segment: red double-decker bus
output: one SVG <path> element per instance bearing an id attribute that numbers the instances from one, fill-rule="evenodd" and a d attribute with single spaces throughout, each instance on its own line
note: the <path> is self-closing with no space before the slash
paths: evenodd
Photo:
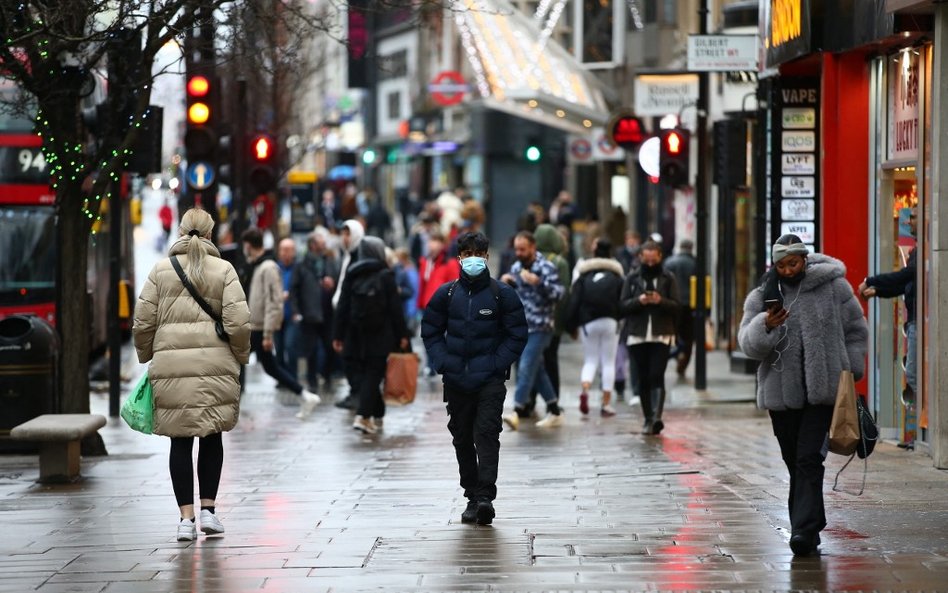
<path id="1" fill-rule="evenodd" d="M 0 318 L 15 314 L 27 313 L 40 316 L 54 324 L 55 319 L 55 282 L 56 262 L 55 195 L 50 186 L 50 177 L 41 148 L 42 142 L 38 135 L 14 131 L 0 133 Z"/>
<path id="2" fill-rule="evenodd" d="M 33 314 L 55 323 L 55 291 L 57 257 L 56 236 L 55 196 L 50 184 L 50 173 L 42 151 L 42 139 L 31 131 L 33 122 L 0 114 L 0 319 L 14 314 Z M 106 345 L 109 257 L 108 225 L 103 225 L 90 239 L 87 275 L 91 318 L 90 347 L 93 354 L 101 353 Z M 123 278 L 128 286 L 133 286 L 132 230 L 126 216 L 122 242 Z"/>

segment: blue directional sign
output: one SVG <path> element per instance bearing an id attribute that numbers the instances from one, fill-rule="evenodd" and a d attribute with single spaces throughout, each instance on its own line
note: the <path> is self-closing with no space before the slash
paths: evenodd
<path id="1" fill-rule="evenodd" d="M 187 181 L 190 187 L 196 190 L 202 190 L 206 189 L 212 185 L 215 179 L 215 169 L 209 162 L 199 161 L 188 166 L 187 173 Z"/>

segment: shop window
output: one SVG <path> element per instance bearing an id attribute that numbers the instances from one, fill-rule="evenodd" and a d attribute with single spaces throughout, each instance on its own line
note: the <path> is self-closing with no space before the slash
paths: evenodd
<path id="1" fill-rule="evenodd" d="M 614 13 L 613 4 L 610 0 L 584 0 L 583 7 L 583 38 L 582 59 L 583 63 L 607 63 L 613 61 L 613 17 Z"/>

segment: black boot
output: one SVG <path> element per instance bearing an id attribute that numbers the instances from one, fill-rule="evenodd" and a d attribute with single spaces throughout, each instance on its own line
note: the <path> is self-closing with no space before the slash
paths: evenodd
<path id="1" fill-rule="evenodd" d="M 654 388 L 648 395 L 651 400 L 651 407 L 653 414 L 652 434 L 656 435 L 660 434 L 664 427 L 662 416 L 665 399 L 665 392 L 664 388 Z"/>
<path id="2" fill-rule="evenodd" d="M 625 380 L 616 380 L 614 384 L 614 389 L 617 401 L 620 402 L 624 401 L 625 384 Z"/>
<path id="3" fill-rule="evenodd" d="M 647 397 L 640 397 L 640 402 L 642 409 L 644 419 L 642 433 L 648 435 L 653 434 L 653 410 L 651 398 Z"/>

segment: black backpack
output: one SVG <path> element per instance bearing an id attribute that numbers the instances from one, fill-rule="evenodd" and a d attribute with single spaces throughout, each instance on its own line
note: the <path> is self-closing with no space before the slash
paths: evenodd
<path id="1" fill-rule="evenodd" d="M 350 321 L 356 327 L 363 330 L 377 329 L 383 326 L 386 320 L 387 298 L 384 287 L 383 276 L 385 269 L 361 275 L 352 280 L 352 298 L 350 308 Z"/>

